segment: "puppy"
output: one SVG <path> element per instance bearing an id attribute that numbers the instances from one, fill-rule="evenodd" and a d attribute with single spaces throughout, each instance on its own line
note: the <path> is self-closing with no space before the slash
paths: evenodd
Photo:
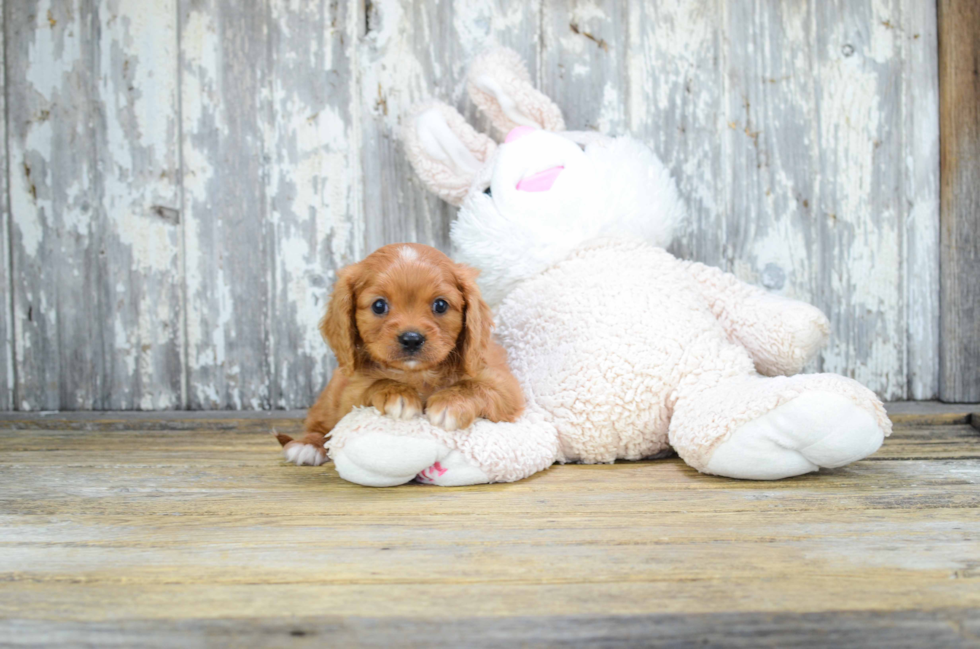
<path id="1" fill-rule="evenodd" d="M 477 271 L 454 262 L 433 247 L 416 244 L 395 244 L 382 247 L 360 262 L 340 270 L 320 331 L 336 355 L 339 367 L 311 409 L 305 423 L 305 438 L 295 441 L 287 435 L 276 435 L 292 462 L 318 465 L 325 461 L 324 441 L 338 421 L 356 406 L 371 406 L 390 417 L 408 419 L 425 413 L 431 423 L 448 430 L 467 427 L 479 416 L 495 422 L 516 420 L 525 405 L 520 386 L 508 369 L 505 351 L 492 339 L 492 316 L 475 283 Z"/>

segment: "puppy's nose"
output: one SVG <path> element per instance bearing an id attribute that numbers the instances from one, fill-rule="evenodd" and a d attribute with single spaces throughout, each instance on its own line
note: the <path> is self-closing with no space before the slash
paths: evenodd
<path id="1" fill-rule="evenodd" d="M 412 353 L 416 352 L 421 348 L 425 341 L 425 337 L 420 333 L 416 331 L 408 331 L 398 335 L 398 340 L 405 351 Z"/>

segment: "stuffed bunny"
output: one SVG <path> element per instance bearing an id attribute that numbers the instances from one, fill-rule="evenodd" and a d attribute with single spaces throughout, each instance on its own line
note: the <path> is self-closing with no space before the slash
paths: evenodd
<path id="1" fill-rule="evenodd" d="M 746 479 L 778 479 L 847 464 L 875 452 L 892 429 L 882 405 L 873 393 L 851 379 L 831 374 L 797 374 L 828 337 L 828 321 L 815 306 L 769 294 L 713 267 L 677 259 L 663 249 L 686 212 L 670 174 L 650 149 L 634 139 L 565 131 L 559 108 L 531 86 L 528 73 L 515 52 L 498 48 L 476 59 L 467 78 L 470 97 L 506 138 L 501 145 L 474 130 L 449 106 L 433 102 L 420 107 L 406 120 L 403 137 L 409 159 L 425 186 L 460 209 L 450 232 L 458 260 L 480 270 L 479 283 L 485 299 L 496 309 L 497 333 L 527 398 L 526 413 L 514 424 L 479 420 L 466 430 L 449 431 L 432 425 L 424 416 L 405 421 L 388 418 L 371 408 L 355 409 L 334 428 L 328 451 L 341 478 L 368 486 L 393 486 L 413 480 L 444 486 L 516 481 L 559 462 L 604 463 L 662 456 L 673 450 L 689 465 L 703 473 Z"/>

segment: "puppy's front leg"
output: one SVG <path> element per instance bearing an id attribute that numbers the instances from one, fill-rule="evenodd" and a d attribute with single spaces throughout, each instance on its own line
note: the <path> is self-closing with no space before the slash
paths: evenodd
<path id="1" fill-rule="evenodd" d="M 411 419 L 422 413 L 422 402 L 417 390 L 404 384 L 387 379 L 383 379 L 373 383 L 365 392 L 362 397 L 362 405 L 372 405 L 381 413 L 397 419 Z"/>
<path id="2" fill-rule="evenodd" d="M 462 381 L 452 386 L 438 391 L 431 395 L 426 403 L 426 413 L 431 423 L 447 430 L 465 429 L 471 425 L 476 418 L 482 416 L 493 421 L 511 420 L 512 416 L 499 416 L 504 398 L 492 383 L 471 379 Z"/>

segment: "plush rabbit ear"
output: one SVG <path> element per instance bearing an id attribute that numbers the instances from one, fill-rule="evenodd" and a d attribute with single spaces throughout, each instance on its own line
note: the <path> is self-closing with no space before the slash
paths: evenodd
<path id="1" fill-rule="evenodd" d="M 419 177 L 430 191 L 451 204 L 461 205 L 476 175 L 496 149 L 496 145 L 491 138 L 474 130 L 454 108 L 438 102 L 429 102 L 418 106 L 412 111 L 403 127 L 401 136 L 404 142 L 408 159 Z"/>
<path id="2" fill-rule="evenodd" d="M 565 127 L 560 109 L 546 96 L 532 86 L 530 76 L 519 55 L 513 50 L 501 47 L 489 50 L 478 56 L 471 65 L 468 77 L 468 91 L 473 102 L 488 115 L 495 127 L 504 135 L 517 126 L 531 126 L 552 131 L 563 131 Z"/>

